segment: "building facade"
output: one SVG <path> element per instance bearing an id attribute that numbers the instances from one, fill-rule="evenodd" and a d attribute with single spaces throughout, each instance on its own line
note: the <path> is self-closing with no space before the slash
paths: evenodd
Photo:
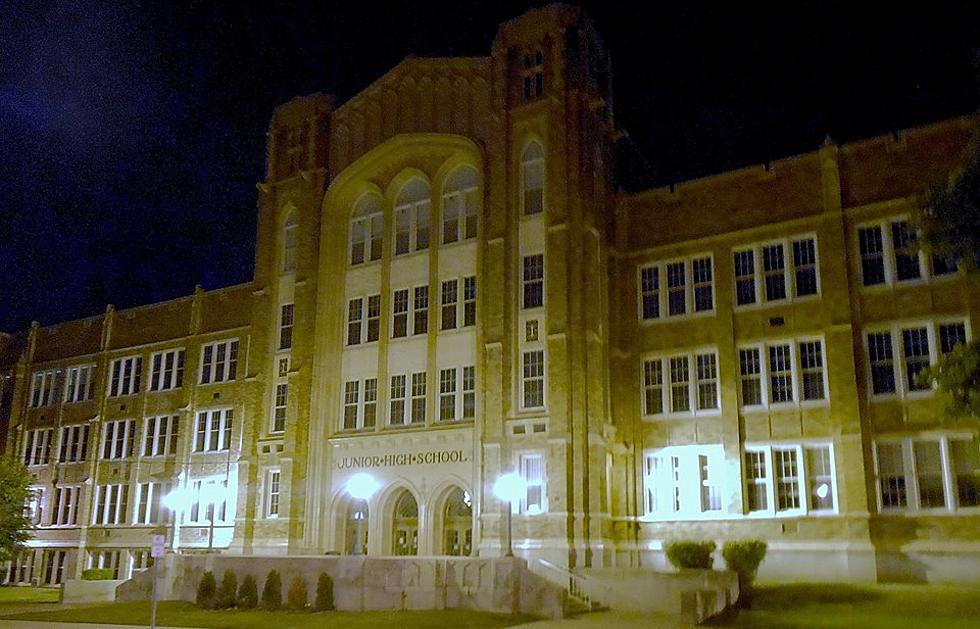
<path id="1" fill-rule="evenodd" d="M 407 59 L 346 103 L 316 93 L 277 107 L 269 129 L 266 179 L 259 184 L 256 270 L 252 282 L 156 304 L 0 337 L 0 417 L 6 454 L 23 460 L 37 477 L 32 548 L 5 569 L 7 581 L 56 583 L 88 567 L 114 567 L 122 578 L 147 565 L 150 534 L 163 533 L 175 551 L 259 554 L 492 555 L 504 552 L 507 508 L 511 509 L 515 553 L 575 569 L 610 566 L 661 567 L 664 540 L 765 538 L 771 547 L 763 575 L 845 580 L 976 579 L 980 550 L 980 443 L 975 422 L 945 415 L 940 398 L 914 375 L 971 335 L 980 315 L 978 278 L 917 250 L 908 217 L 923 191 L 964 163 L 977 123 L 967 117 L 847 145 L 827 144 L 811 153 L 639 194 L 624 193 L 610 87 L 610 64 L 601 38 L 580 10 L 554 4 L 501 24 L 489 58 Z M 491 493 L 495 479 L 514 470 L 524 481 L 521 497 L 508 506 Z M 366 499 L 353 497 L 351 478 L 376 490 Z"/>

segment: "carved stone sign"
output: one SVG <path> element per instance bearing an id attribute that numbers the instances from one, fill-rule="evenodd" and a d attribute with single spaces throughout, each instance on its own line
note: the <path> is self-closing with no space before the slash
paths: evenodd
<path id="1" fill-rule="evenodd" d="M 426 465 L 467 462 L 469 459 L 465 451 L 461 449 L 438 450 L 380 455 L 352 456 L 339 457 L 336 463 L 338 469 L 367 468 L 373 468 L 418 465 Z"/>

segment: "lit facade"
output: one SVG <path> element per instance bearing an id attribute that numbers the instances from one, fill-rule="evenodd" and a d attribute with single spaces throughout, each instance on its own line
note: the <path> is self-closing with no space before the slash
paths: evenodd
<path id="1" fill-rule="evenodd" d="M 627 195 L 619 187 L 607 57 L 601 39 L 580 10 L 554 5 L 502 24 L 488 58 L 407 59 L 344 105 L 323 94 L 297 98 L 274 111 L 268 138 L 267 176 L 259 187 L 256 263 L 253 282 L 170 301 L 0 337 L 0 412 L 7 413 L 5 451 L 25 461 L 38 478 L 33 549 L 6 569 L 6 580 L 56 582 L 89 566 L 118 568 L 122 577 L 146 565 L 151 532 L 165 532 L 173 549 L 254 554 L 501 554 L 505 542 L 504 511 L 490 490 L 498 476 L 516 470 L 526 483 L 522 498 L 512 505 L 515 553 L 571 567 L 663 566 L 661 543 L 673 538 L 765 538 L 771 546 L 764 575 L 816 579 L 976 579 L 980 548 L 980 449 L 975 422 L 946 417 L 933 390 L 916 387 L 913 375 L 955 344 L 971 338 L 980 313 L 978 280 L 914 249 L 907 219 L 919 193 L 963 162 L 977 121 L 961 119 L 815 152 L 662 189 Z M 378 483 L 365 501 L 351 496 L 350 477 L 366 472 Z"/>

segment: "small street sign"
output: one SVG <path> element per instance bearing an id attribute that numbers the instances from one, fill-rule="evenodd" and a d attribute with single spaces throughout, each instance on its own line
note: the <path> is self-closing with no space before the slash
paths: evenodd
<path id="1" fill-rule="evenodd" d="M 165 536 L 163 535 L 155 534 L 151 536 L 151 557 L 156 558 L 165 556 Z"/>

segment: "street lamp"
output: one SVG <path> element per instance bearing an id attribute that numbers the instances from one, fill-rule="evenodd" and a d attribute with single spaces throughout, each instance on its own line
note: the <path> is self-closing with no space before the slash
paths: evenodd
<path id="1" fill-rule="evenodd" d="M 499 476 L 496 480 L 492 489 L 493 494 L 500 500 L 507 502 L 506 517 L 507 540 L 505 557 L 513 557 L 512 534 L 512 513 L 513 503 L 520 500 L 525 493 L 527 485 L 524 479 L 516 471 Z"/>
<path id="2" fill-rule="evenodd" d="M 172 541 L 172 547 L 175 551 L 179 548 L 180 540 L 179 532 L 180 530 L 180 512 L 186 509 L 193 499 L 192 491 L 184 485 L 175 489 L 163 497 L 162 501 L 165 507 L 171 511 L 174 515 L 174 537 Z"/>
<path id="3" fill-rule="evenodd" d="M 349 495 L 356 500 L 362 501 L 366 504 L 369 499 L 378 489 L 381 485 L 371 475 L 361 472 L 353 475 L 349 478 L 346 484 L 346 490 Z M 354 517 L 356 524 L 354 551 L 355 555 L 367 554 L 362 552 L 361 542 L 362 538 L 362 528 L 365 515 L 359 512 L 355 512 Z"/>

